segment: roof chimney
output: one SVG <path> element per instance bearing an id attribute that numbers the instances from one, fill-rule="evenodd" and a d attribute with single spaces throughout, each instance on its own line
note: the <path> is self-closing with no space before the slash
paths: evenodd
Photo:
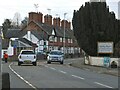
<path id="1" fill-rule="evenodd" d="M 29 22 L 32 21 L 39 22 L 37 23 L 42 23 L 43 14 L 39 12 L 39 13 L 34 12 L 30 12 L 29 15 Z"/>
<path id="2" fill-rule="evenodd" d="M 69 22 L 66 20 L 62 20 L 61 23 L 61 27 L 64 28 L 64 21 L 65 23 L 65 28 L 67 29 L 71 29 L 71 22 Z"/>
<path id="3" fill-rule="evenodd" d="M 68 26 L 68 21 L 66 20 L 62 20 L 61 23 L 61 27 L 64 28 L 64 21 L 65 23 L 65 28 L 69 27 Z"/>
<path id="4" fill-rule="evenodd" d="M 68 22 L 68 29 L 71 29 L 71 22 Z"/>
<path id="5" fill-rule="evenodd" d="M 58 17 L 59 18 L 54 18 L 53 21 L 53 26 L 58 27 L 60 27 L 60 18 Z"/>
<path id="6" fill-rule="evenodd" d="M 47 15 L 44 16 L 44 23 L 49 24 L 47 25 L 52 25 L 52 16 L 47 14 Z"/>

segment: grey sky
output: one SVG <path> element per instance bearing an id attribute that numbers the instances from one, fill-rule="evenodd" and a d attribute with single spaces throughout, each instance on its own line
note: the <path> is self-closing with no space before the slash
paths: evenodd
<path id="1" fill-rule="evenodd" d="M 54 17 L 56 17 L 56 14 L 58 14 L 62 20 L 64 16 L 64 13 L 67 13 L 66 18 L 66 19 L 71 21 L 73 16 L 73 12 L 74 10 L 78 10 L 82 4 L 83 4 L 88 1 L 90 0 L 8 0 L 10 1 L 6 0 L 2 0 L 0 4 L 0 12 L 1 10 L 0 19 L 0 24 L 1 26 L 4 21 L 4 19 L 8 18 L 9 19 L 13 19 L 15 13 L 18 12 L 19 12 L 21 16 L 21 20 L 25 19 L 23 18 L 27 16 L 28 16 L 28 12 L 35 11 L 36 11 L 35 6 L 34 8 L 34 4 L 38 4 L 39 5 L 38 10 L 38 11 L 43 13 L 43 15 L 45 15 L 49 13 Z M 107 1 L 107 5 L 110 7 L 110 11 L 114 11 L 116 15 L 117 18 L 118 16 L 118 4 L 117 4 L 119 0 L 105 0 Z M 51 11 L 46 10 L 48 9 L 51 9 Z"/>

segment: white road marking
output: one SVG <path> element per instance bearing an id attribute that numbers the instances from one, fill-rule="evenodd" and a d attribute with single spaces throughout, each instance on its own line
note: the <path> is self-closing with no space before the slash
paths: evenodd
<path id="1" fill-rule="evenodd" d="M 98 82 L 93 82 L 96 84 L 109 88 L 113 88 L 113 87 L 103 84 Z"/>
<path id="2" fill-rule="evenodd" d="M 45 67 L 48 67 L 46 64 Z"/>
<path id="3" fill-rule="evenodd" d="M 66 74 L 68 72 L 66 72 L 59 70 L 60 72 Z"/>
<path id="4" fill-rule="evenodd" d="M 85 79 L 79 76 L 73 75 L 72 75 L 71 76 L 84 80 Z"/>
<path id="5" fill-rule="evenodd" d="M 11 68 L 12 63 L 13 64 L 12 62 L 9 66 L 10 70 L 15 74 L 26 83 L 30 86 L 36 90 L 38 89 L 30 83 L 21 76 L 14 70 Z"/>
<path id="6" fill-rule="evenodd" d="M 50 67 L 50 69 L 55 70 L 57 69 Z"/>

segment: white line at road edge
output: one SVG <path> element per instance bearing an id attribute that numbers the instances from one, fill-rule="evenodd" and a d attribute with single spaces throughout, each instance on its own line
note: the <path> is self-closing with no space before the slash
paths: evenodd
<path id="1" fill-rule="evenodd" d="M 50 69 L 55 70 L 57 69 L 50 67 Z"/>
<path id="2" fill-rule="evenodd" d="M 59 70 L 60 72 L 66 74 L 68 72 L 66 72 Z"/>
<path id="3" fill-rule="evenodd" d="M 81 79 L 85 80 L 84 79 L 84 78 L 74 75 L 71 76 Z"/>
<path id="4" fill-rule="evenodd" d="M 114 88 L 112 87 L 104 84 L 97 82 L 93 82 L 95 83 L 102 86 L 109 88 Z"/>
<path id="5" fill-rule="evenodd" d="M 30 86 L 36 90 L 38 89 L 30 83 L 22 77 L 14 70 L 11 68 L 12 63 L 13 64 L 12 62 L 9 66 L 10 70 L 15 74 L 26 83 Z"/>

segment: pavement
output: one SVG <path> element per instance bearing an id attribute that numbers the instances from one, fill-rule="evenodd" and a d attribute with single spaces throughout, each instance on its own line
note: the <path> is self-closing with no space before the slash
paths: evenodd
<path id="1" fill-rule="evenodd" d="M 120 78 L 120 68 L 116 68 L 104 67 L 97 66 L 87 65 L 84 64 L 84 59 L 78 58 L 74 58 L 70 64 L 68 65 L 82 69 L 87 70 L 94 72 L 105 74 L 107 74 L 115 76 L 119 76 Z"/>

